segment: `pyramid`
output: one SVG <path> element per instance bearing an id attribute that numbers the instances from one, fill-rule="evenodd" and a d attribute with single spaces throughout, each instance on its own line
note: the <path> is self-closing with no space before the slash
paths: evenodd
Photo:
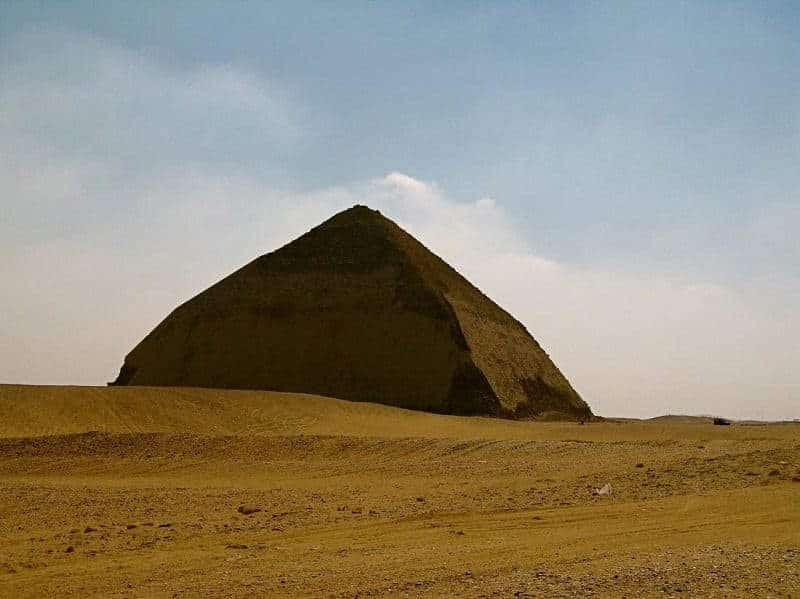
<path id="1" fill-rule="evenodd" d="M 286 246 L 259 257 L 174 310 L 126 356 L 115 385 L 184 386 L 300 392 L 450 414 L 479 414 L 509 417 L 528 417 L 556 413 L 583 420 L 592 416 L 591 411 L 526 328 L 395 223 L 363 205 L 339 213 Z"/>

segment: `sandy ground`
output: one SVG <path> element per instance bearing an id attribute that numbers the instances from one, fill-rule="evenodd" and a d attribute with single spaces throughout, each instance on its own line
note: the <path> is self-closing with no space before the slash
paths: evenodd
<path id="1" fill-rule="evenodd" d="M 800 596 L 800 424 L 717 427 L 701 421 L 598 423 L 531 423 L 439 416 L 301 395 L 200 390 L 0 386 L 0 597 L 93 597 L 423 596 L 508 597 L 545 596 Z M 607 483 L 613 488 L 608 496 L 593 493 Z M 242 504 L 261 510 L 247 515 L 238 512 Z"/>

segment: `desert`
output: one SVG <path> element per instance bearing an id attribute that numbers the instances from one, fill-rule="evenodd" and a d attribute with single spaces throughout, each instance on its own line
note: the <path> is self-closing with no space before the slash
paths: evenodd
<path id="1" fill-rule="evenodd" d="M 733 2 L 371 2 L 303 0 L 0 1 L 0 599 L 522 598 L 800 598 L 800 2 L 741 0 Z"/>
<path id="2" fill-rule="evenodd" d="M 800 586 L 800 428 L 797 423 L 715 426 L 707 419 L 684 418 L 646 421 L 538 422 L 430 414 L 381 405 L 294 394 L 185 388 L 20 386 L 0 386 L 0 595 L 11 597 L 78 596 L 86 597 L 431 596 L 498 597 L 651 596 L 796 597 Z"/>

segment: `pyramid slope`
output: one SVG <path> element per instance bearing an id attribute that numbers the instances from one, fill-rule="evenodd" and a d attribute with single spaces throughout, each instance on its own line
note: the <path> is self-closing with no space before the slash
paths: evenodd
<path id="1" fill-rule="evenodd" d="M 446 263 L 394 223 L 386 219 L 386 224 L 406 253 L 411 256 L 432 288 L 440 290 L 457 317 L 461 331 L 470 350 L 472 360 L 485 376 L 499 399 L 503 410 L 519 417 L 548 411 L 565 412 L 581 417 L 590 417 L 592 412 L 526 328 Z"/>
<path id="2" fill-rule="evenodd" d="M 261 256 L 176 309 L 129 353 L 115 384 L 209 387 L 303 392 L 454 414 L 474 413 L 522 417 L 552 410 L 583 418 L 591 416 L 591 411 L 523 326 L 392 221 L 361 205 L 336 215 L 279 250 Z"/>

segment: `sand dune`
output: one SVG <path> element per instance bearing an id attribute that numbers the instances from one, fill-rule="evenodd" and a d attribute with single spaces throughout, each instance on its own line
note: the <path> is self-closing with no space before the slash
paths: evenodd
<path id="1" fill-rule="evenodd" d="M 94 431 L 117 432 L 188 432 L 207 435 L 324 435 L 349 436 L 520 439 L 560 439 L 573 434 L 581 438 L 594 440 L 657 439 L 674 437 L 673 418 L 658 418 L 647 421 L 608 422 L 606 426 L 584 426 L 574 422 L 540 422 L 534 427 L 530 423 L 475 416 L 447 416 L 363 402 L 354 402 L 305 394 L 167 387 L 108 387 L 0 385 L 0 408 L 4 416 L 0 422 L 0 437 L 51 435 Z M 706 418 L 680 417 L 675 423 L 689 426 L 681 430 L 683 437 L 729 439 L 748 434 L 738 429 L 708 428 Z"/>

